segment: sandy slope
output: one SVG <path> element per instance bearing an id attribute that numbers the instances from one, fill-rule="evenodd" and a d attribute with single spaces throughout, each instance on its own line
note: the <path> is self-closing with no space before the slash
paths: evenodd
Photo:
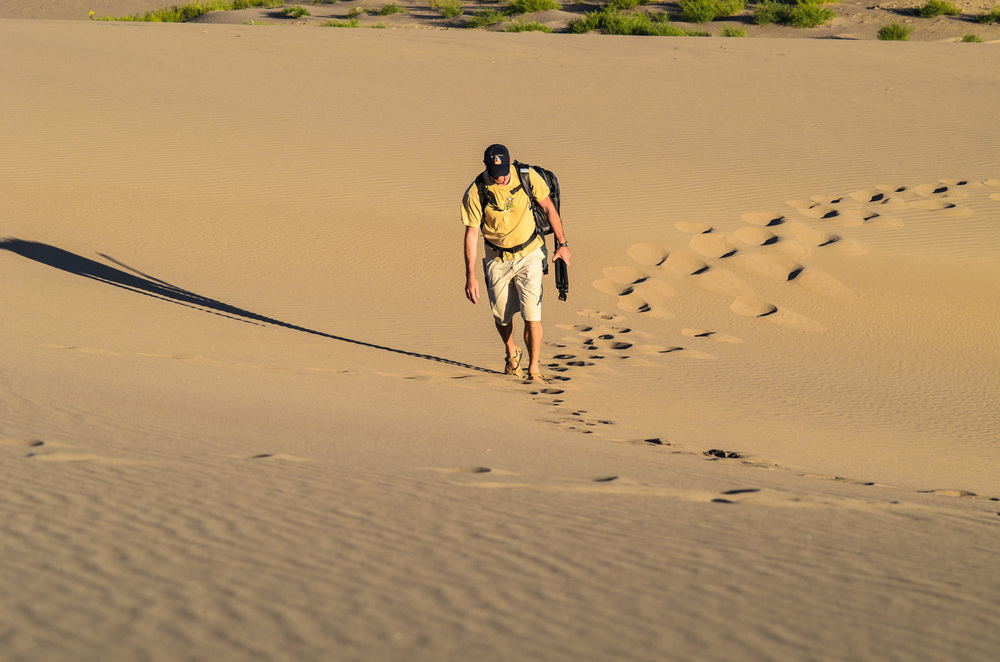
<path id="1" fill-rule="evenodd" d="M 7 660 L 164 660 L 995 659 L 1000 647 L 995 559 L 999 503 L 997 427 L 1000 174 L 991 142 L 1000 78 L 983 51 L 956 44 L 674 40 L 406 31 L 286 30 L 254 26 L 2 21 L 0 107 L 4 363 L 0 364 L 0 462 L 3 466 L 0 658 Z M 457 198 L 475 174 L 483 145 L 496 141 L 560 174 L 574 255 L 570 302 L 546 301 L 547 371 L 558 380 L 543 389 L 506 380 L 487 309 L 463 300 Z M 709 449 L 738 452 L 741 458 L 706 458 Z M 469 85 L 494 72 L 492 90 Z"/>

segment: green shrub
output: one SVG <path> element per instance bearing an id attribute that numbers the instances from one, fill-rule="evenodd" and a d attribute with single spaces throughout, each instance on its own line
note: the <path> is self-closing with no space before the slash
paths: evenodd
<path id="1" fill-rule="evenodd" d="M 681 17 L 685 22 L 704 23 L 722 17 L 728 17 L 739 13 L 745 9 L 747 0 L 680 0 Z"/>
<path id="2" fill-rule="evenodd" d="M 551 28 L 538 22 L 522 22 L 518 21 L 511 24 L 504 29 L 505 32 L 519 32 L 538 31 L 548 33 L 554 32 Z"/>
<path id="3" fill-rule="evenodd" d="M 984 24 L 989 23 L 1000 23 L 1000 6 L 996 6 L 988 13 L 979 17 L 977 21 Z"/>
<path id="4" fill-rule="evenodd" d="M 725 37 L 746 37 L 748 32 L 744 29 L 729 25 L 724 25 L 720 31 L 718 36 Z"/>
<path id="5" fill-rule="evenodd" d="M 906 26 L 897 22 L 895 22 L 881 28 L 878 32 L 877 36 L 879 40 L 896 41 L 907 41 L 913 31 L 912 27 Z"/>
<path id="6" fill-rule="evenodd" d="M 623 10 L 632 9 L 642 5 L 649 4 L 652 0 L 607 0 L 602 7 L 602 9 L 613 10 Z"/>
<path id="7" fill-rule="evenodd" d="M 304 16 L 308 16 L 312 14 L 305 8 L 299 5 L 295 5 L 293 6 L 284 8 L 281 13 L 286 16 L 289 16 L 293 18 L 300 18 Z"/>
<path id="8" fill-rule="evenodd" d="M 347 13 L 346 18 L 350 20 L 354 19 L 357 17 L 370 11 L 367 7 L 359 6 L 352 9 Z"/>
<path id="9" fill-rule="evenodd" d="M 634 13 L 618 12 L 606 12 L 601 22 L 601 26 L 606 33 L 612 35 L 648 35 L 653 24 L 646 16 Z"/>
<path id="10" fill-rule="evenodd" d="M 926 4 L 917 10 L 918 15 L 925 18 L 931 18 L 943 15 L 948 15 L 953 16 L 961 14 L 961 10 L 949 1 L 945 0 L 928 0 Z"/>
<path id="11" fill-rule="evenodd" d="M 752 16 L 752 22 L 758 25 L 773 23 L 788 25 L 799 28 L 813 28 L 837 17 L 834 12 L 821 6 L 823 0 L 799 0 L 793 5 L 785 4 L 776 0 L 764 0 L 757 4 Z"/>
<path id="12" fill-rule="evenodd" d="M 833 19 L 837 16 L 833 11 L 822 7 L 818 2 L 804 2 L 800 0 L 799 4 L 792 9 L 788 23 L 794 27 L 801 28 L 811 28 L 816 27 Z"/>
<path id="13" fill-rule="evenodd" d="M 751 18 L 752 22 L 757 25 L 763 25 L 773 23 L 788 23 L 791 17 L 792 7 L 776 0 L 763 0 L 756 5 Z"/>
<path id="14" fill-rule="evenodd" d="M 983 43 L 983 39 L 978 36 L 974 34 L 968 34 L 964 35 L 961 41 L 965 43 Z"/>
<path id="15" fill-rule="evenodd" d="M 354 28 L 358 28 L 361 27 L 360 22 L 355 18 L 351 18 L 347 20 L 330 20 L 324 21 L 319 24 L 322 27 Z"/>
<path id="16" fill-rule="evenodd" d="M 681 13 L 680 15 L 682 20 L 693 23 L 704 23 L 712 21 L 716 16 L 716 12 L 717 6 L 715 0 L 680 0 L 679 5 Z"/>
<path id="17" fill-rule="evenodd" d="M 399 13 L 412 13 L 408 10 L 399 6 L 395 0 L 394 1 L 384 6 L 378 11 L 378 15 L 385 16 L 393 15 Z"/>
<path id="18" fill-rule="evenodd" d="M 131 22 L 184 22 L 192 20 L 212 11 L 227 11 L 259 7 L 278 7 L 285 4 L 285 0 L 209 0 L 205 2 L 196 2 L 181 6 L 176 6 L 123 17 L 116 17 L 106 16 L 102 17 L 90 16 L 91 20 Z"/>
<path id="19" fill-rule="evenodd" d="M 597 30 L 601 28 L 601 18 L 606 12 L 602 11 L 587 12 L 582 18 L 574 19 L 568 23 L 567 28 L 570 33 L 581 34 L 592 31 Z"/>
<path id="20" fill-rule="evenodd" d="M 669 18 L 664 14 L 631 13 L 613 10 L 602 9 L 598 11 L 588 13 L 582 18 L 571 21 L 568 26 L 569 31 L 575 33 L 581 33 L 597 30 L 601 30 L 610 35 L 678 36 L 709 36 L 707 32 L 686 30 L 669 25 Z"/>
<path id="21" fill-rule="evenodd" d="M 458 0 L 432 0 L 430 4 L 431 8 L 435 9 L 441 13 L 446 18 L 454 18 L 462 14 L 463 12 L 462 6 Z"/>
<path id="22" fill-rule="evenodd" d="M 730 17 L 740 13 L 746 8 L 746 0 L 715 0 L 716 6 L 716 18 L 725 17 Z"/>
<path id="23" fill-rule="evenodd" d="M 554 0 L 512 0 L 507 6 L 504 11 L 507 15 L 516 15 L 541 11 L 561 9 L 563 6 Z"/>
<path id="24" fill-rule="evenodd" d="M 499 23 L 507 19 L 507 15 L 501 12 L 491 9 L 473 13 L 468 25 L 472 28 L 480 28 Z"/>

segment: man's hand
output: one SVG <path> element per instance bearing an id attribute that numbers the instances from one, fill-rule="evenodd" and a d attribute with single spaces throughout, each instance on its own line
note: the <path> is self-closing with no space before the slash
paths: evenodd
<path id="1" fill-rule="evenodd" d="M 569 248 L 566 246 L 558 246 L 553 256 L 553 260 L 557 259 L 561 259 L 568 265 L 570 264 L 570 260 L 571 254 Z"/>
<path id="2" fill-rule="evenodd" d="M 479 296 L 479 289 L 477 280 L 474 278 L 469 278 L 467 281 L 465 290 L 466 296 L 473 304 L 477 303 Z"/>

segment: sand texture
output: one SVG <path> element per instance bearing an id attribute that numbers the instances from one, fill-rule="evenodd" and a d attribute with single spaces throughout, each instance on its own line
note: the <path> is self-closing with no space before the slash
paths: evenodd
<path id="1" fill-rule="evenodd" d="M 450 30 L 343 30 L 206 22 L 176 25 L 18 19 L 9 7 L 0 23 L 0 347 L 0 661 L 662 660 L 996 660 L 1000 654 L 1000 330 L 1000 167 L 995 146 L 1000 77 L 994 44 L 783 39 L 669 39 Z M 559 174 L 572 259 L 567 303 L 547 279 L 542 386 L 503 376 L 503 354 L 486 305 L 465 301 L 458 202 L 492 141 Z"/>

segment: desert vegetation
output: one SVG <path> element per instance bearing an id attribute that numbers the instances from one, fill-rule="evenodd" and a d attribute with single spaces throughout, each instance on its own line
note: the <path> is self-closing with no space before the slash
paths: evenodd
<path id="1" fill-rule="evenodd" d="M 807 29 L 829 24 L 837 15 L 827 4 L 837 0 L 674 0 L 670 2 L 651 0 L 606 0 L 600 5 L 574 4 L 567 9 L 578 17 L 558 24 L 541 22 L 525 15 L 564 8 L 558 0 L 487 0 L 474 3 L 461 0 L 418 0 L 419 4 L 392 2 L 355 7 L 341 17 L 314 17 L 304 23 L 326 27 L 389 27 L 382 23 L 360 22 L 362 16 L 391 16 L 397 14 L 423 13 L 415 20 L 427 20 L 427 9 L 439 14 L 449 27 L 502 30 L 507 32 L 558 31 L 573 33 L 598 32 L 611 35 L 688 36 L 711 36 L 707 30 L 677 25 L 673 21 L 702 26 L 734 17 L 737 24 L 719 24 L 716 34 L 721 37 L 747 37 L 746 24 L 761 26 L 770 24 Z M 119 17 L 90 15 L 91 20 L 114 21 L 180 22 L 193 20 L 209 12 L 257 8 L 282 8 L 271 16 L 299 19 L 312 16 L 303 4 L 289 4 L 281 0 L 204 0 L 133 15 Z M 921 6 L 896 12 L 926 18 L 961 16 L 962 10 L 950 0 L 928 0 Z M 878 31 L 880 40 L 907 40 L 913 32 L 913 27 L 895 20 Z M 999 4 L 983 15 L 965 17 L 983 24 L 1000 24 Z M 311 5 L 333 5 L 341 0 L 308 0 Z M 963 41 L 983 40 L 980 35 L 962 36 Z M 256 25 L 281 23 L 255 20 L 246 23 Z"/>
<path id="2" fill-rule="evenodd" d="M 930 18 L 943 15 L 956 16 L 962 13 L 960 9 L 952 3 L 947 0 L 928 0 L 926 4 L 917 10 L 918 15 L 925 18 Z"/>
<path id="3" fill-rule="evenodd" d="M 898 22 L 894 22 L 880 29 L 878 33 L 878 39 L 885 41 L 907 41 L 912 33 L 914 28 L 902 24 Z"/>
<path id="4" fill-rule="evenodd" d="M 176 6 L 123 17 L 113 17 L 109 16 L 99 17 L 91 13 L 90 20 L 114 21 L 125 22 L 129 21 L 148 22 L 186 22 L 212 11 L 227 11 L 259 7 L 281 7 L 287 3 L 282 0 L 209 0 L 205 2 L 190 3 L 182 6 Z"/>
<path id="5" fill-rule="evenodd" d="M 752 22 L 757 25 L 762 25 L 773 23 L 792 26 L 799 28 L 810 28 L 819 26 L 835 18 L 835 12 L 823 6 L 823 3 L 818 0 L 798 0 L 794 3 L 790 4 L 776 0 L 762 0 L 756 4 L 752 17 Z"/>

